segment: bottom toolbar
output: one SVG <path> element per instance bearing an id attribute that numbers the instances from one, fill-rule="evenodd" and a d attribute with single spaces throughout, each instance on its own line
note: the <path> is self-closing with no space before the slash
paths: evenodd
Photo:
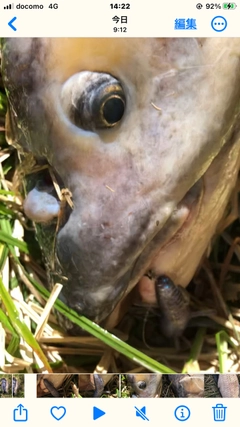
<path id="1" fill-rule="evenodd" d="M 40 422 L 46 425 L 50 426 L 58 424 L 62 426 L 89 424 L 97 422 L 105 426 L 111 425 L 115 422 L 127 423 L 133 426 L 139 426 L 143 422 L 159 427 L 167 420 L 168 426 L 177 426 L 181 422 L 185 422 L 189 426 L 199 426 L 206 422 L 208 426 L 216 425 L 216 422 L 224 422 L 224 425 L 233 425 L 236 419 L 236 412 L 238 409 L 238 403 L 236 399 L 225 399 L 221 402 L 215 400 L 211 398 L 207 399 L 198 400 L 190 398 L 187 402 L 182 399 L 178 401 L 171 399 L 142 399 L 135 401 L 128 399 L 114 400 L 98 399 L 94 401 L 91 399 L 81 400 L 71 399 L 61 401 L 57 399 L 53 401 L 49 397 L 40 401 L 28 400 L 24 400 L 24 403 L 12 401 L 0 401 L 0 407 L 1 417 L 7 426 L 16 426 L 16 423 L 26 423 L 30 426 L 36 425 Z"/>

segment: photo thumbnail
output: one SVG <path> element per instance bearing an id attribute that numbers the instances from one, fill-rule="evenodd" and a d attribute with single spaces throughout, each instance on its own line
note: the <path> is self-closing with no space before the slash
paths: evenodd
<path id="1" fill-rule="evenodd" d="M 109 374 L 58 374 L 37 374 L 37 397 L 49 397 L 78 398 L 91 397 L 95 398 L 99 397 L 106 398 L 115 398 L 120 397 L 119 384 L 119 375 Z"/>
<path id="2" fill-rule="evenodd" d="M 204 397 L 204 374 L 194 374 L 190 375 L 186 374 L 168 374 L 170 375 L 162 374 L 127 374 L 122 376 L 121 393 L 121 397 L 154 398 L 172 397 L 179 398 L 197 398 Z"/>
<path id="3" fill-rule="evenodd" d="M 206 374 L 204 378 L 204 397 L 208 398 L 213 397 L 220 398 L 218 397 L 229 398 L 240 398 L 240 374 Z"/>

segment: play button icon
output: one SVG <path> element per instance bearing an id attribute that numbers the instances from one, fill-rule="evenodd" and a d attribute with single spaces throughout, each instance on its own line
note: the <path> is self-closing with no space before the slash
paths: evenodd
<path id="1" fill-rule="evenodd" d="M 105 412 L 98 408 L 94 406 L 93 409 L 93 420 L 96 420 L 106 414 Z"/>

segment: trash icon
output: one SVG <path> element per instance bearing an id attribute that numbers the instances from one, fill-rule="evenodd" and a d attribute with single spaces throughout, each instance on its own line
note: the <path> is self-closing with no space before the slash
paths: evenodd
<path id="1" fill-rule="evenodd" d="M 211 408 L 213 408 L 214 417 L 214 421 L 225 421 L 226 417 L 226 411 L 227 407 L 226 407 L 222 404 L 216 404 L 216 406 Z"/>

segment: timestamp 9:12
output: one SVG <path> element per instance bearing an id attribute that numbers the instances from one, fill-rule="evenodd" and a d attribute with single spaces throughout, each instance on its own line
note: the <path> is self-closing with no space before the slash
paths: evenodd
<path id="1" fill-rule="evenodd" d="M 116 32 L 127 32 L 127 27 L 113 27 L 113 31 Z"/>

